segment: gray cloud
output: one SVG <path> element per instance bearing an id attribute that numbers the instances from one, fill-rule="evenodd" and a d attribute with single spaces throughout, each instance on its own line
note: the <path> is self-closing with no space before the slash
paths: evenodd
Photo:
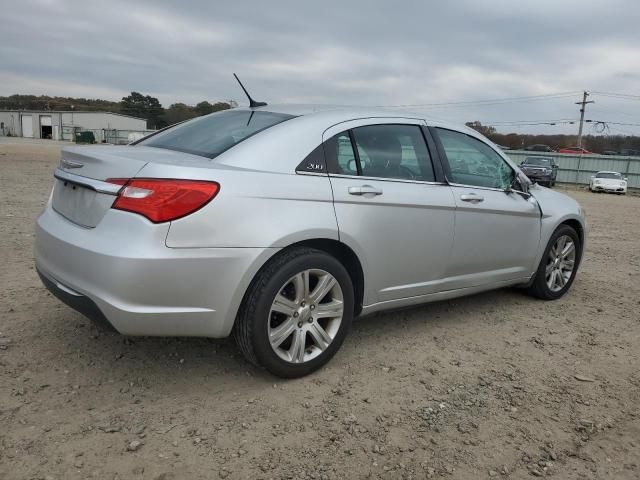
<path id="1" fill-rule="evenodd" d="M 634 0 L 513 2 L 508 0 L 437 2 L 407 1 L 301 2 L 297 1 L 231 2 L 112 1 L 107 4 L 75 1 L 33 0 L 0 0 L 0 94 L 25 93 L 97 97 L 118 99 L 133 89 L 158 96 L 165 106 L 177 101 L 192 103 L 202 100 L 244 100 L 230 73 L 237 72 L 257 98 L 274 103 L 341 103 L 363 105 L 418 104 L 546 94 L 586 89 L 599 91 L 639 93 L 640 55 L 637 20 L 640 16 L 640 3 Z M 432 109 L 433 115 L 457 121 L 543 120 L 576 117 L 578 96 L 541 101 Z M 640 124 L 637 101 L 594 96 L 593 118 Z M 573 131 L 574 127 L 517 127 L 509 130 Z M 619 127 L 631 131 L 640 131 L 639 127 Z"/>

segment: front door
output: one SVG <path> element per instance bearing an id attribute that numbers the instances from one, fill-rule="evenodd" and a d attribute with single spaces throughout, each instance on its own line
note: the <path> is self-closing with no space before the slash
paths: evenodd
<path id="1" fill-rule="evenodd" d="M 341 241 L 352 247 L 361 259 L 366 276 L 364 305 L 427 294 L 438 290 L 447 268 L 453 239 L 455 202 L 450 188 L 436 178 L 429 149 L 419 120 L 403 119 L 368 119 L 340 124 L 325 132 L 325 151 L 334 197 L 334 204 Z"/>
<path id="2" fill-rule="evenodd" d="M 540 239 L 541 214 L 535 198 L 508 191 L 515 174 L 514 169 L 490 146 L 476 137 L 452 130 L 436 128 L 431 129 L 445 159 L 445 166 L 456 204 L 455 230 L 453 248 L 447 275 L 450 288 L 470 287 L 509 281 L 526 278 L 536 269 L 534 263 Z"/>

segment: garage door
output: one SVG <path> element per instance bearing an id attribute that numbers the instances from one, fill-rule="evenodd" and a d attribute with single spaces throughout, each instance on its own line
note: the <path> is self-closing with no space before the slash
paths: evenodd
<path id="1" fill-rule="evenodd" d="M 22 132 L 22 136 L 25 137 L 33 138 L 33 123 L 32 116 L 30 115 L 23 115 L 21 118 Z"/>

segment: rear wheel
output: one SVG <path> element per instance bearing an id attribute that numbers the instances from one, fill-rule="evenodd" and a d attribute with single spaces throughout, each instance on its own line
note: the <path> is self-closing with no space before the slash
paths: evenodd
<path id="1" fill-rule="evenodd" d="M 249 361 L 265 368 L 274 375 L 289 378 L 307 375 L 327 363 L 340 347 L 350 327 L 354 309 L 354 295 L 350 275 L 338 260 L 326 253 L 315 249 L 302 247 L 290 250 L 278 256 L 259 272 L 246 294 L 234 327 L 234 335 L 241 351 Z"/>
<path id="2" fill-rule="evenodd" d="M 581 257 L 582 249 L 577 232 L 571 227 L 567 225 L 562 225 L 552 235 L 540 263 L 533 282 L 527 291 L 532 295 L 545 300 L 552 300 L 562 297 L 569 289 L 574 280 Z"/>

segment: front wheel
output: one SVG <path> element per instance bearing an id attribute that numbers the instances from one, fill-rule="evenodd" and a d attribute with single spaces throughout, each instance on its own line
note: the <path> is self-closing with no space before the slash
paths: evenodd
<path id="1" fill-rule="evenodd" d="M 551 237 L 541 260 L 532 285 L 528 289 L 528 293 L 536 297 L 547 300 L 554 300 L 563 296 L 569 289 L 575 278 L 582 253 L 582 248 L 578 234 L 573 228 L 567 225 L 561 225 Z"/>
<path id="2" fill-rule="evenodd" d="M 328 362 L 340 347 L 350 327 L 354 310 L 354 296 L 351 278 L 343 265 L 331 255 L 315 249 L 301 247 L 286 251 L 269 262 L 258 274 L 247 291 L 234 326 L 234 335 L 240 349 L 249 361 L 265 368 L 274 375 L 286 378 L 302 377 L 316 370 Z"/>

